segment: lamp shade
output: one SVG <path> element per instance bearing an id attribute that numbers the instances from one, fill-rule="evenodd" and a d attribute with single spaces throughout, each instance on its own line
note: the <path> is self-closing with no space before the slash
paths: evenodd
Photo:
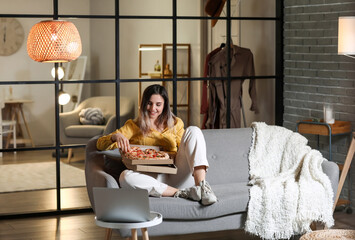
<path id="1" fill-rule="evenodd" d="M 81 39 L 79 33 L 77 29 L 73 23 L 67 21 L 57 20 L 52 20 L 48 21 L 42 21 L 36 24 L 32 27 L 28 36 L 27 43 L 27 50 L 29 57 L 38 62 L 66 62 L 74 60 L 79 57 L 82 51 Z"/>
<path id="2" fill-rule="evenodd" d="M 67 93 L 62 90 L 60 90 L 59 93 L 58 103 L 61 105 L 67 105 L 65 104 L 69 103 L 71 96 L 70 98 L 70 94 Z"/>
<path id="3" fill-rule="evenodd" d="M 63 79 L 63 78 L 65 74 L 63 67 L 58 67 L 57 70 L 58 78 L 59 80 Z M 51 71 L 51 74 L 54 79 L 55 77 L 55 70 L 56 70 L 54 66 Z"/>
<path id="4" fill-rule="evenodd" d="M 355 16 L 348 16 L 346 17 L 339 17 L 338 28 L 338 54 L 354 55 L 355 53 Z"/>

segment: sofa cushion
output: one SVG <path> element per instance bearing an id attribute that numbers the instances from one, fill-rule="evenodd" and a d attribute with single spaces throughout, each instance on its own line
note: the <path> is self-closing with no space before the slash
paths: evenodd
<path id="1" fill-rule="evenodd" d="M 164 219 L 186 220 L 210 219 L 237 213 L 245 212 L 246 210 L 249 199 L 249 190 L 250 188 L 245 181 L 244 183 L 231 183 L 218 185 L 214 185 L 211 187 L 218 198 L 218 202 L 209 206 L 204 206 L 197 202 L 180 198 L 164 197 L 158 198 L 150 197 L 150 206 L 151 210 L 161 213 Z"/>
<path id="2" fill-rule="evenodd" d="M 90 138 L 91 138 L 98 135 L 102 135 L 105 128 L 105 125 L 72 125 L 65 128 L 65 132 L 66 136 L 71 137 Z"/>

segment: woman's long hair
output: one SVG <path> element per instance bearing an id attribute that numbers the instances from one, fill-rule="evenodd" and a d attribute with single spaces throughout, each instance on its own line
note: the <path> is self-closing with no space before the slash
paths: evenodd
<path id="1" fill-rule="evenodd" d="M 169 101 L 168 94 L 166 90 L 163 86 L 156 84 L 147 87 L 143 93 L 143 94 L 139 111 L 139 115 L 137 120 L 137 124 L 141 130 L 144 136 L 149 133 L 153 123 L 151 123 L 147 109 L 148 104 L 152 95 L 156 94 L 161 96 L 164 100 L 164 107 L 162 112 L 157 119 L 157 127 L 162 128 L 168 127 L 169 129 L 173 129 L 176 119 L 174 115 L 171 111 Z"/>

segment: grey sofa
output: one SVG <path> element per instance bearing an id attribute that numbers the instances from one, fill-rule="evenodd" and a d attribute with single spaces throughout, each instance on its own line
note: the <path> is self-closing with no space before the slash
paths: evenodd
<path id="1" fill-rule="evenodd" d="M 148 229 L 150 236 L 165 235 L 173 235 L 224 230 L 239 229 L 243 228 L 246 217 L 247 206 L 249 201 L 248 170 L 248 154 L 251 143 L 252 128 L 242 128 L 240 129 L 231 129 L 203 130 L 207 146 L 207 154 L 210 167 L 207 178 L 219 200 L 218 202 L 210 206 L 202 206 L 200 203 L 188 200 L 168 197 L 156 198 L 150 196 L 150 202 L 151 210 L 159 212 L 163 215 L 163 224 Z M 97 153 L 95 145 L 98 136 L 89 141 L 86 151 L 86 174 L 87 188 L 92 207 L 93 205 L 92 187 L 118 187 L 117 181 L 120 173 L 124 168 L 124 165 L 119 161 L 106 158 L 102 155 Z M 333 162 L 324 161 L 322 166 L 324 171 L 330 178 L 334 192 L 336 193 L 339 175 L 338 166 Z M 119 230 L 121 236 L 125 237 L 131 233 L 127 230 Z"/>

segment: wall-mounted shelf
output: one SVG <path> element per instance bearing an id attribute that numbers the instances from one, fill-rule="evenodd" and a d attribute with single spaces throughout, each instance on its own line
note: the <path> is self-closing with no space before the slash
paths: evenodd
<path id="1" fill-rule="evenodd" d="M 166 74 L 165 69 L 167 64 L 169 64 L 171 72 L 173 68 L 173 44 L 162 43 L 164 44 L 140 44 L 138 49 L 139 55 L 139 78 L 144 78 L 158 79 L 168 79 L 173 78 L 173 74 Z M 179 81 L 177 84 L 177 108 L 179 117 L 182 118 L 186 125 L 189 125 L 190 121 L 190 81 Z M 176 48 L 177 50 L 177 61 L 176 74 L 177 78 L 191 78 L 191 48 L 190 44 L 177 44 Z M 173 103 L 172 81 L 161 81 L 163 86 L 168 90 L 171 107 Z M 161 64 L 161 72 L 154 72 L 154 65 L 158 59 Z M 139 95 L 138 102 L 140 104 L 144 86 L 143 86 L 142 82 L 139 82 Z"/>

